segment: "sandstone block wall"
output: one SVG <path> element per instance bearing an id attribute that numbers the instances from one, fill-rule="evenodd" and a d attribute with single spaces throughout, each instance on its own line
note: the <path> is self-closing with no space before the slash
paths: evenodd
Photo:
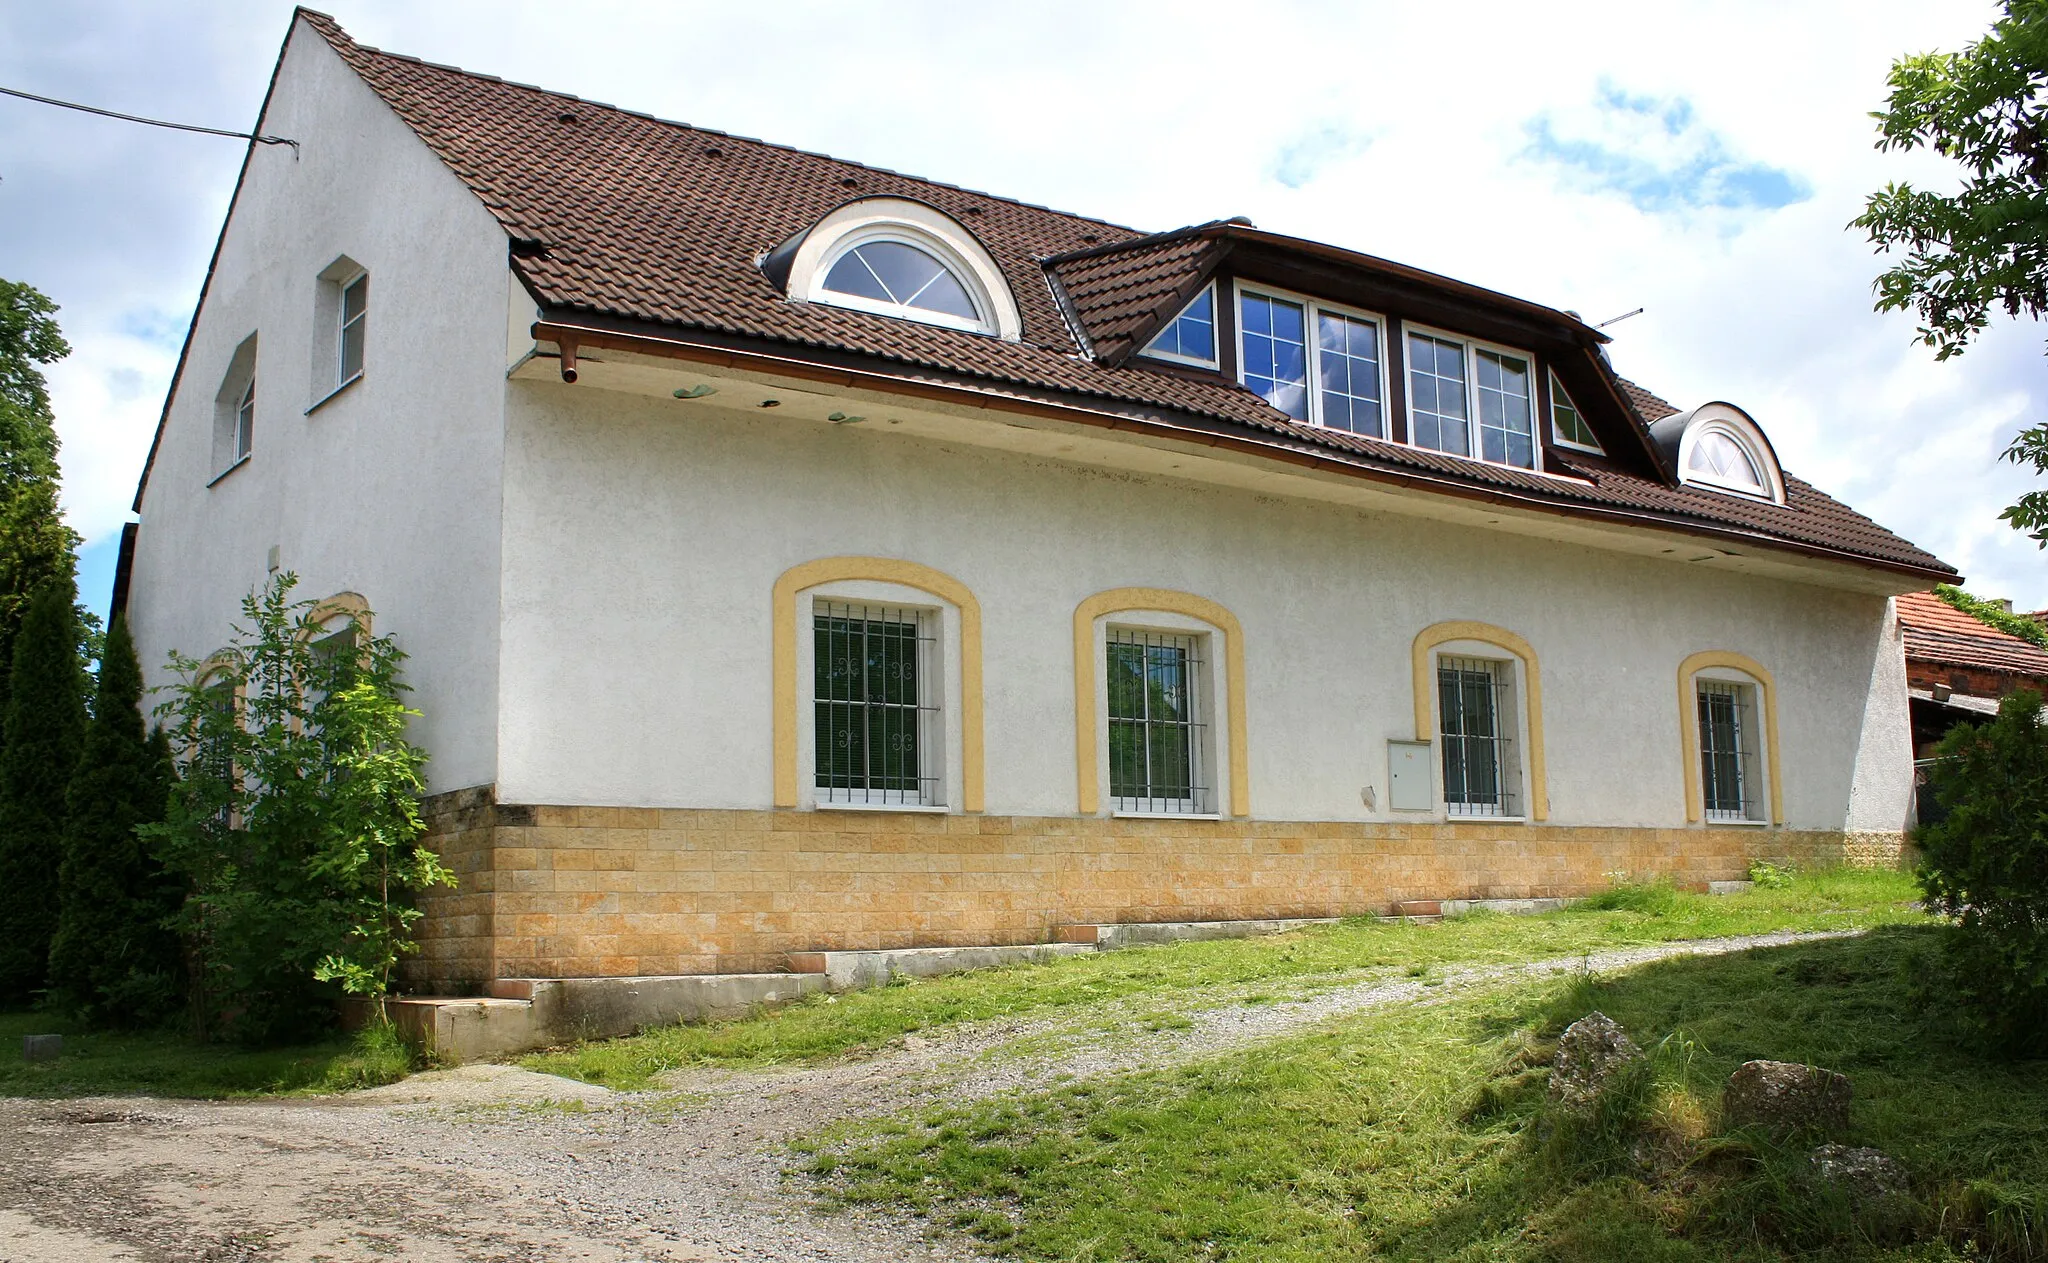
<path id="1" fill-rule="evenodd" d="M 1616 874 L 1693 886 L 1744 876 L 1751 857 L 1801 864 L 1898 862 L 1899 835 L 1723 828 L 1581 828 L 1523 824 L 1287 822 L 980 816 L 864 811 L 736 811 L 494 804 L 486 787 L 443 796 L 429 804 L 433 839 L 462 884 L 426 900 L 421 953 L 408 963 L 410 979 L 421 990 L 471 992 L 494 978 L 619 976 L 779 970 L 793 951 L 1016 944 L 1051 941 L 1061 924 L 1376 915 L 1407 899 L 1565 897 L 1598 891 Z"/>

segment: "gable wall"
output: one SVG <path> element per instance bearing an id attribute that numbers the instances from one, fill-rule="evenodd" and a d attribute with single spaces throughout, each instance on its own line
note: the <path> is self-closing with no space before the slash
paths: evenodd
<path id="1" fill-rule="evenodd" d="M 499 513 L 506 290 L 505 238 L 488 212 L 303 23 L 290 41 L 261 130 L 300 140 L 298 156 L 283 146 L 258 148 L 238 197 L 144 495 L 129 609 L 149 683 L 163 683 L 170 650 L 203 657 L 224 643 L 241 597 L 266 581 L 269 548 L 301 578 L 298 595 L 317 599 L 348 589 L 362 594 L 408 654 L 416 739 L 429 748 L 435 790 L 488 782 L 494 775 Z M 365 377 L 306 416 L 336 377 L 315 361 L 317 276 L 344 253 L 371 272 Z M 235 350 L 252 332 L 259 334 L 253 457 L 215 483 L 215 397 Z"/>
<path id="2" fill-rule="evenodd" d="M 783 570 L 813 559 L 851 554 L 907 559 L 950 574 L 978 596 L 985 625 L 987 812 L 1006 815 L 1067 816 L 1076 811 L 1071 617 L 1080 601 L 1101 590 L 1132 585 L 1177 589 L 1219 601 L 1244 623 L 1252 817 L 1265 821 L 1414 821 L 1387 811 L 1387 739 L 1414 737 L 1410 647 L 1419 631 L 1444 619 L 1490 622 L 1527 638 L 1541 658 L 1551 825 L 1662 828 L 1685 826 L 1676 670 L 1689 653 L 1719 648 L 1753 656 L 1777 676 L 1787 825 L 1797 829 L 1897 831 L 1904 824 L 1910 759 L 1899 648 L 1885 600 L 1389 515 L 1353 511 L 891 437 L 880 418 L 845 428 L 560 385 L 513 382 L 508 399 L 505 691 L 499 802 L 758 809 L 772 804 L 770 589 Z"/>

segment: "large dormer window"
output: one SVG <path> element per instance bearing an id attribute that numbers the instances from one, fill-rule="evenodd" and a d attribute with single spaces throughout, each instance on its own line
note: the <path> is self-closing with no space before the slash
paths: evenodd
<path id="1" fill-rule="evenodd" d="M 1533 359 L 1523 354 L 1440 333 L 1413 330 L 1408 335 L 1410 438 L 1414 445 L 1504 465 L 1535 469 Z"/>
<path id="2" fill-rule="evenodd" d="M 883 238 L 861 242 L 843 251 L 827 272 L 822 289 L 831 301 L 921 319 L 941 318 L 943 322 L 981 330 L 986 323 L 964 281 L 933 253 L 901 239 Z"/>
<path id="3" fill-rule="evenodd" d="M 1384 438 L 1382 323 L 1377 317 L 1278 292 L 1241 285 L 1238 296 L 1240 380 L 1291 418 L 1321 427 Z"/>

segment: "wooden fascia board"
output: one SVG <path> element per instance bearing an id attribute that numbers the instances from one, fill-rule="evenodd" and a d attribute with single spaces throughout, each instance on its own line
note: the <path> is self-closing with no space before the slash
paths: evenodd
<path id="1" fill-rule="evenodd" d="M 866 368 L 831 365 L 776 352 L 561 321 L 545 316 L 529 330 L 536 342 L 613 349 L 832 386 L 899 395 L 962 407 L 1041 418 L 1231 451 L 1311 471 L 1335 473 L 1417 491 L 1566 517 L 1643 527 L 1791 553 L 1855 567 L 1905 575 L 1927 582 L 1951 582 L 1954 574 L 1781 537 L 1751 529 L 1586 502 L 1565 503 L 1505 488 L 1483 486 L 1420 471 L 1401 470 L 1345 459 L 1337 452 L 1250 434 L 1230 422 L 1188 414 L 1135 413 L 1004 390 L 990 385 L 911 378 Z"/>

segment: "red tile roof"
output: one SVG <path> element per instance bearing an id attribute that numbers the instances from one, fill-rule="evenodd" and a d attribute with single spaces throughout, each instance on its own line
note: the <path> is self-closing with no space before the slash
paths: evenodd
<path id="1" fill-rule="evenodd" d="M 1069 399 L 1138 416 L 1190 418 L 1286 451 L 1309 453 L 1359 471 L 1576 512 L 1767 544 L 1778 543 L 1936 578 L 1954 576 L 1946 564 L 1789 474 L 1787 504 L 1775 505 L 1667 482 L 1612 460 L 1570 455 L 1560 478 L 1296 423 L 1234 381 L 1118 360 L 1205 277 L 1216 231 L 1252 235 L 1269 245 L 1287 240 L 1224 223 L 1149 237 L 1113 224 L 780 146 L 701 129 L 358 45 L 324 14 L 297 11 L 495 215 L 515 245 L 512 262 L 552 320 L 606 321 L 798 348 L 800 354 L 863 357 L 900 376 L 928 381 L 979 379 L 1036 398 Z M 880 195 L 921 200 L 967 225 L 1001 266 L 1020 307 L 1022 338 L 1014 341 L 785 298 L 755 261 L 850 199 Z M 1566 314 L 1314 242 L 1300 249 L 1357 261 L 1564 323 Z M 1638 387 L 1616 380 L 1643 423 L 1679 410 Z"/>
<path id="2" fill-rule="evenodd" d="M 2048 678 L 2048 650 L 1982 622 L 1931 593 L 1912 593 L 1897 598 L 1898 619 L 1904 634 L 1906 658 L 1915 661 Z"/>

